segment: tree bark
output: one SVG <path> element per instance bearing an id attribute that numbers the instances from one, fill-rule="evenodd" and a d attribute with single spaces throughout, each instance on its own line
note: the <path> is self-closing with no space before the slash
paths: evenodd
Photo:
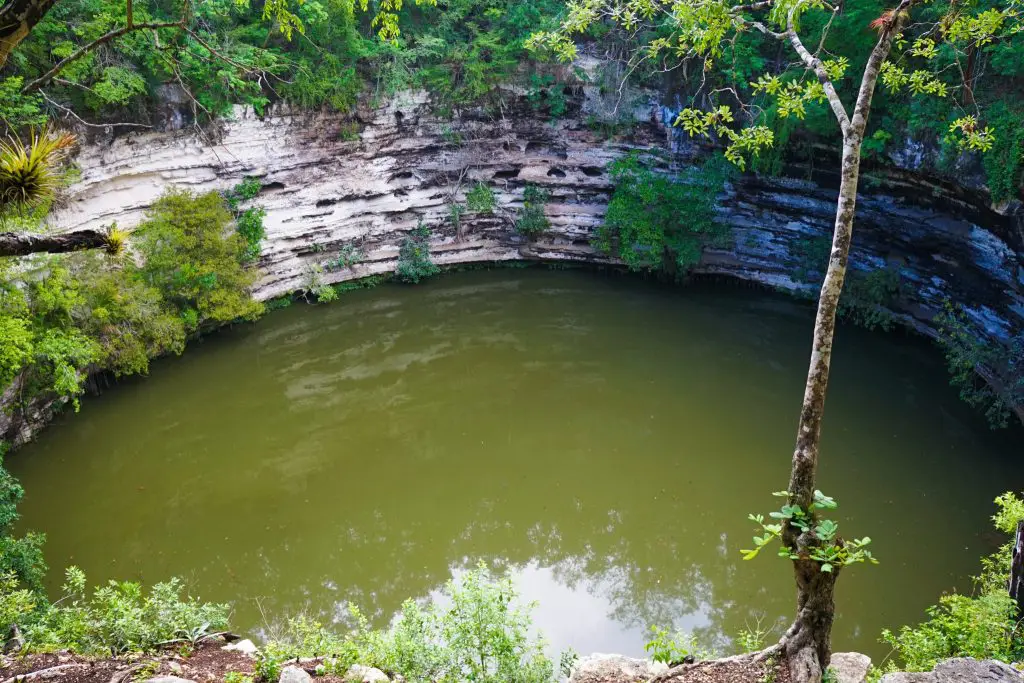
<path id="1" fill-rule="evenodd" d="M 819 297 L 813 335 L 811 355 L 799 421 L 788 490 L 790 503 L 808 511 L 813 503 L 822 424 L 838 308 L 847 270 L 854 223 L 862 143 L 881 66 L 890 51 L 894 36 L 900 33 L 913 0 L 901 0 L 893 12 L 893 19 L 883 30 L 867 61 L 852 114 L 847 121 L 841 102 L 825 89 L 840 126 L 843 142 L 840 171 L 840 186 L 829 261 Z M 798 597 L 798 612 L 794 623 L 782 640 L 794 683 L 818 683 L 829 663 L 831 653 L 830 640 L 834 611 L 834 589 L 839 567 L 834 567 L 832 572 L 822 572 L 820 563 L 808 558 L 808 548 L 819 541 L 787 523 L 783 532 L 783 543 L 800 558 L 793 561 Z M 790 22 L 787 34 L 807 66 L 818 73 L 816 58 L 801 50 L 802 46 Z"/>
<path id="2" fill-rule="evenodd" d="M 9 56 L 24 38 L 28 36 L 34 26 L 42 19 L 57 0 L 10 0 L 0 7 L 0 70 L 4 67 Z"/>
<path id="3" fill-rule="evenodd" d="M 820 563 L 813 560 L 798 560 L 793 563 L 798 590 L 798 608 L 797 617 L 783 639 L 784 656 L 789 666 L 791 678 L 795 681 L 820 681 L 831 656 L 830 636 L 835 614 L 834 589 L 839 571 L 838 567 L 831 572 L 822 572 Z"/>
<path id="4" fill-rule="evenodd" d="M 1018 616 L 1024 616 L 1024 520 L 1018 522 L 1014 543 L 1012 548 L 1011 565 L 1011 575 L 1009 581 L 1009 596 L 1014 599 L 1017 606 Z"/>
<path id="5" fill-rule="evenodd" d="M 41 235 L 21 233 L 0 233 L 0 257 L 15 256 L 22 256 L 38 252 L 63 253 L 84 250 L 110 247 L 109 239 L 106 232 L 94 230 L 82 230 L 73 232 L 54 235 Z"/>

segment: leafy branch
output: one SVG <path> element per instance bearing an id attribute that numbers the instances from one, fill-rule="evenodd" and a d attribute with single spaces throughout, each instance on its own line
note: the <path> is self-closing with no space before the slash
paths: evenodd
<path id="1" fill-rule="evenodd" d="M 819 518 L 816 511 L 837 509 L 838 503 L 832 498 L 815 489 L 813 502 L 806 511 L 800 505 L 787 504 L 769 514 L 770 522 L 761 514 L 751 514 L 747 518 L 758 524 L 763 535 L 753 536 L 754 548 L 741 550 L 744 560 L 751 560 L 776 539 L 782 539 L 785 525 L 800 531 L 798 542 L 794 545 L 783 543 L 778 552 L 778 556 L 793 560 L 812 560 L 819 563 L 823 572 L 832 572 L 835 568 L 863 562 L 878 563 L 866 547 L 872 542 L 869 536 L 847 541 L 838 536 L 839 525 L 835 520 Z M 790 498 L 790 491 L 780 491 L 772 494 L 777 497 Z"/>

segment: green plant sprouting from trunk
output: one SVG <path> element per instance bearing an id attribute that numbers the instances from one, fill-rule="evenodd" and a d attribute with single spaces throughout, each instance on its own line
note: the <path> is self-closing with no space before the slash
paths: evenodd
<path id="1" fill-rule="evenodd" d="M 848 540 L 841 539 L 838 534 L 839 524 L 833 520 L 821 517 L 820 510 L 835 510 L 838 505 L 834 499 L 816 490 L 814 494 L 814 501 L 807 510 L 792 504 L 783 505 L 780 510 L 769 513 L 769 518 L 777 521 L 768 522 L 762 514 L 752 514 L 747 517 L 759 525 L 763 535 L 753 537 L 754 548 L 742 551 L 744 560 L 750 560 L 757 556 L 762 549 L 777 539 L 784 540 L 778 551 L 779 556 L 792 560 L 811 560 L 819 564 L 822 572 L 831 573 L 851 564 L 867 562 L 878 564 L 867 547 L 871 542 L 870 537 Z M 784 531 L 787 526 L 798 532 L 795 543 L 786 541 Z M 772 494 L 788 500 L 792 495 L 787 490 Z"/>

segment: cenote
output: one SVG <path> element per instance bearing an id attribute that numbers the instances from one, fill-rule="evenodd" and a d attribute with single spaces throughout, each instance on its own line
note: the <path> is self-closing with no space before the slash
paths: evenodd
<path id="1" fill-rule="evenodd" d="M 792 616 L 794 592 L 789 564 L 770 555 L 745 563 L 739 555 L 754 530 L 745 515 L 774 507 L 770 491 L 785 487 L 810 341 L 812 310 L 805 304 L 757 290 L 710 284 L 668 287 L 621 276 L 530 269 L 451 274 L 417 287 L 386 286 L 347 294 L 328 307 L 295 306 L 211 337 L 179 357 L 158 362 L 147 379 L 127 381 L 62 418 L 7 461 L 26 488 L 21 527 L 45 531 L 54 593 L 64 565 L 80 565 L 93 580 L 182 578 L 204 599 L 234 603 L 234 629 L 255 635 L 276 618 L 305 611 L 329 621 L 344 618 L 350 600 L 384 625 L 406 597 L 429 598 L 448 578 L 481 560 L 511 573 L 552 648 L 641 654 L 651 623 L 695 631 L 705 643 L 723 643 L 747 625 L 783 623 Z M 988 531 L 994 496 L 1024 486 L 1018 462 L 1021 432 L 992 432 L 950 389 L 939 352 L 923 340 L 842 326 L 838 332 L 825 429 L 819 487 L 840 501 L 838 515 L 845 535 L 871 535 L 880 566 L 850 568 L 840 582 L 834 648 L 884 656 L 879 631 L 918 621 L 943 590 L 971 590 L 969 577 L 998 542 Z"/>

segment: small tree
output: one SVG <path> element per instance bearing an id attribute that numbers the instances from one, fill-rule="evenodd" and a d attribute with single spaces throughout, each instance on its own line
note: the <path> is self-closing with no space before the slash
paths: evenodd
<path id="1" fill-rule="evenodd" d="M 982 46 L 1021 31 L 1018 0 L 1000 0 L 968 5 L 951 3 L 943 9 L 922 0 L 902 0 L 869 24 L 878 36 L 866 57 L 852 108 L 841 97 L 835 84 L 846 76 L 851 60 L 865 55 L 832 55 L 825 50 L 828 31 L 845 2 L 824 0 L 757 0 L 737 4 L 727 0 L 570 0 L 560 30 L 534 34 L 528 42 L 533 49 L 549 49 L 565 61 L 575 59 L 577 49 L 572 37 L 600 21 L 622 27 L 632 35 L 657 35 L 633 53 L 630 72 L 646 60 L 662 60 L 665 67 L 690 60 L 702 65 L 702 84 L 693 100 L 711 104 L 707 108 L 685 108 L 674 122 L 690 134 L 715 138 L 725 146 L 725 156 L 742 169 L 747 157 L 774 143 L 774 131 L 758 121 L 757 109 L 745 102 L 741 91 L 774 105 L 779 117 L 802 119 L 813 103 L 826 103 L 834 115 L 841 144 L 839 192 L 830 255 L 818 302 L 811 356 L 800 414 L 785 505 L 777 525 L 786 556 L 792 558 L 797 587 L 798 615 L 778 646 L 788 659 L 795 682 L 818 681 L 830 660 L 830 636 L 834 611 L 833 590 L 840 565 L 824 560 L 844 543 L 820 528 L 815 483 L 835 324 L 847 268 L 854 221 L 861 153 L 875 89 L 880 78 L 889 90 L 944 97 L 960 93 L 971 107 L 974 74 L 959 67 Z M 758 34 L 775 40 L 798 61 L 798 70 L 766 75 L 749 84 L 728 83 L 702 92 L 705 83 L 716 83 L 716 63 L 729 48 Z M 961 147 L 983 151 L 993 145 L 993 131 L 979 124 L 976 114 L 966 113 L 949 128 Z M 802 20 L 822 26 L 809 50 L 800 34 Z M 940 42 L 948 68 L 935 67 Z M 943 73 L 960 74 L 959 84 L 943 80 Z"/>

